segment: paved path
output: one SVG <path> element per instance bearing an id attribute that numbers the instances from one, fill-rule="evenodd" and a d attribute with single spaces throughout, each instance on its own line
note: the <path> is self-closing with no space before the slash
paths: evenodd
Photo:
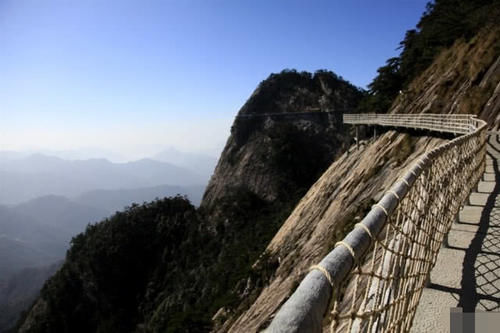
<path id="1" fill-rule="evenodd" d="M 431 273 L 431 283 L 424 291 L 415 317 L 412 332 L 449 332 L 450 307 L 463 307 L 463 312 L 486 311 L 500 311 L 500 162 L 500 135 L 490 135 L 489 140 L 485 174 L 477 187 L 477 191 L 470 194 L 469 201 L 461 211 L 457 222 L 452 225 L 448 240 L 448 247 L 443 247 L 438 256 L 436 265 Z M 500 332 L 500 327 L 496 327 L 496 332 Z"/>

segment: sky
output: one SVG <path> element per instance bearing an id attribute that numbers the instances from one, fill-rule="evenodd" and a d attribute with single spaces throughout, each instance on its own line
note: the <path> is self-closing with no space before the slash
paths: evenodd
<path id="1" fill-rule="evenodd" d="M 287 68 L 311 71 L 322 69 L 331 70 L 359 87 L 366 88 L 386 59 L 399 54 L 397 48 L 407 29 L 414 28 L 425 8 L 426 1 L 416 0 L 323 0 L 133 0 L 0 0 L 0 150 L 79 150 L 107 152 L 130 160 L 145 157 L 171 146 L 184 151 L 218 154 L 227 140 L 234 117 L 258 84 L 272 73 Z"/>

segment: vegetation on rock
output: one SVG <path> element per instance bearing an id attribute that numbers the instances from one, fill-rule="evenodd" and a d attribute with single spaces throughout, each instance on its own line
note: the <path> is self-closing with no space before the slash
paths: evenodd
<path id="1" fill-rule="evenodd" d="M 500 15 L 500 1 L 496 0 L 437 0 L 427 4 L 425 12 L 416 27 L 406 32 L 404 40 L 400 42 L 401 52 L 399 56 L 388 59 L 385 65 L 378 69 L 378 74 L 368 86 L 369 90 L 367 96 L 360 104 L 360 112 L 387 112 L 392 103 L 399 92 L 405 90 L 411 82 L 431 64 L 438 54 L 450 46 L 457 40 L 461 38 L 470 39 L 486 26 L 498 24 L 498 19 Z"/>

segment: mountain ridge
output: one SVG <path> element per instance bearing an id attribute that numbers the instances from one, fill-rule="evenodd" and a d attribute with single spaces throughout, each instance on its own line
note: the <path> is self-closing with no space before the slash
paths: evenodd
<path id="1" fill-rule="evenodd" d="M 203 185 L 207 181 L 204 177 L 186 169 L 167 163 L 150 159 L 146 159 L 125 163 L 113 163 L 103 159 L 95 159 L 79 161 L 69 161 L 54 157 L 37 154 L 23 158 L 15 159 L 0 159 L 0 186 L 2 190 L 0 194 L 0 203 L 9 204 L 15 204 L 45 195 L 60 195 L 68 197 L 76 196 L 84 192 L 97 189 L 126 189 L 157 186 L 165 184 L 183 186 Z"/>

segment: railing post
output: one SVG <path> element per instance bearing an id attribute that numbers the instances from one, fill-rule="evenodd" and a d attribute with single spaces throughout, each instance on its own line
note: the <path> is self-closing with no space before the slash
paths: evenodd
<path id="1" fill-rule="evenodd" d="M 442 248 L 449 248 L 449 230 L 444 236 L 442 244 Z"/>
<path id="2" fill-rule="evenodd" d="M 427 277 L 426 275 L 425 283 L 425 287 L 428 287 L 426 288 L 430 287 L 431 283 L 431 273 L 429 270 Z"/>
<path id="3" fill-rule="evenodd" d="M 359 137 L 358 126 L 355 126 L 356 136 L 356 142 L 357 150 L 359 150 Z"/>

